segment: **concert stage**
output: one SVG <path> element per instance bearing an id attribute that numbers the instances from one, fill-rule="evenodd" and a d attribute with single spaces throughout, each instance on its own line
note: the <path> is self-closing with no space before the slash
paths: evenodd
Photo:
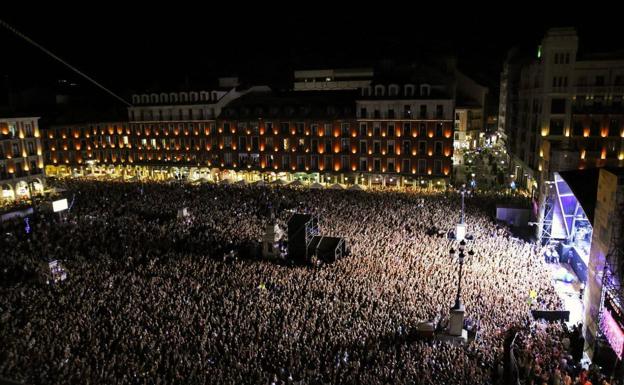
<path id="1" fill-rule="evenodd" d="M 549 192 L 545 203 L 546 207 L 543 226 L 542 243 L 546 245 L 553 245 L 560 262 L 568 263 L 580 281 L 587 282 L 589 258 L 593 229 L 592 225 L 594 208 L 596 203 L 595 190 L 597 186 L 597 173 L 593 173 L 582 179 L 575 173 L 566 172 L 554 173 L 554 181 L 549 184 Z"/>

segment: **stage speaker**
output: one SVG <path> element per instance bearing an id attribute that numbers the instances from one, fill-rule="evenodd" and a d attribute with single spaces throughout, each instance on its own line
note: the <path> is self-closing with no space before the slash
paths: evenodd
<path id="1" fill-rule="evenodd" d="M 312 241 L 313 237 L 319 235 L 318 222 L 318 218 L 308 214 L 293 214 L 287 223 L 288 251 L 289 258 L 299 263 L 306 263 L 309 261 L 308 248 L 309 243 Z"/>
<path id="2" fill-rule="evenodd" d="M 562 321 L 569 321 L 570 311 L 558 311 L 536 310 L 532 310 L 531 312 L 535 320 L 536 319 L 543 319 L 549 322 Z"/>

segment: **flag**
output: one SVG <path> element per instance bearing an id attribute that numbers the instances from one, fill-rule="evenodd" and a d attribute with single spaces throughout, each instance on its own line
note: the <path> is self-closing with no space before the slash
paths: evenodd
<path id="1" fill-rule="evenodd" d="M 531 289 L 529 294 L 531 299 L 536 299 L 537 297 L 537 292 L 533 289 Z"/>

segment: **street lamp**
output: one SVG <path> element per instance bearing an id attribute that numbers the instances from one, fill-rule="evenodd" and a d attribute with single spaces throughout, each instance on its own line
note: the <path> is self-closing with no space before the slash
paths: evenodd
<path id="1" fill-rule="evenodd" d="M 458 248 L 459 270 L 458 285 L 454 308 L 451 309 L 458 309 L 462 308 L 461 299 L 461 284 L 463 272 L 463 267 L 464 259 L 466 255 L 473 256 L 475 251 L 471 250 L 468 250 L 465 255 L 465 248 L 466 244 L 465 240 L 460 240 Z M 451 248 L 450 253 L 451 258 L 454 258 L 456 251 Z"/>
<path id="2" fill-rule="evenodd" d="M 463 183 L 460 190 L 461 198 L 461 215 L 460 224 L 464 224 L 465 222 L 465 215 L 464 210 L 465 208 L 464 197 L 467 191 L 466 189 L 466 185 L 464 184 Z"/>
<path id="3" fill-rule="evenodd" d="M 461 283 L 463 272 L 463 265 L 465 254 L 464 254 L 466 243 L 462 240 L 459 244 L 458 248 L 459 264 L 459 274 L 457 292 L 454 305 L 450 311 L 450 320 L 448 332 L 449 336 L 458 337 L 465 341 L 467 338 L 467 332 L 463 329 L 465 309 L 461 301 Z M 451 257 L 453 258 L 455 254 L 455 250 L 451 249 L 450 252 Z M 466 253 L 470 256 L 474 255 L 474 252 L 471 250 Z"/>
<path id="4" fill-rule="evenodd" d="M 455 239 L 459 241 L 463 241 L 466 233 L 465 216 L 465 195 L 469 192 L 466 188 L 466 184 L 462 184 L 461 188 L 459 190 L 461 197 L 461 209 L 460 222 L 456 225 L 455 234 Z"/>

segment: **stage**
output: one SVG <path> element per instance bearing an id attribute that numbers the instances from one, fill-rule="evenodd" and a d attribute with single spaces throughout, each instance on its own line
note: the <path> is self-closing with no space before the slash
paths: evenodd
<path id="1" fill-rule="evenodd" d="M 588 203 L 585 199 L 581 200 L 584 196 L 577 186 L 573 184 L 574 188 L 569 185 L 568 181 L 577 183 L 572 179 L 567 180 L 558 173 L 554 173 L 554 181 L 548 183 L 548 194 L 545 204 L 545 209 L 542 227 L 542 236 L 541 243 L 545 246 L 554 246 L 554 251 L 558 254 L 560 262 L 567 263 L 582 282 L 587 282 L 589 259 L 593 230 L 592 222 L 593 218 L 593 208 L 595 204 Z M 585 212 L 585 206 L 589 211 Z M 580 195 L 576 195 L 575 190 Z M 567 174 L 562 173 L 565 177 Z"/>

